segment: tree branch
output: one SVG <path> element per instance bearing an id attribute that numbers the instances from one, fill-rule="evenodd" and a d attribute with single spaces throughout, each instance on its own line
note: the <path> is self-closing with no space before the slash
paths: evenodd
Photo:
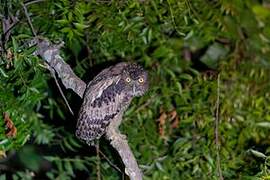
<path id="1" fill-rule="evenodd" d="M 56 84 L 59 90 L 62 97 L 63 97 L 64 101 L 68 108 L 71 114 L 74 115 L 74 114 L 65 96 L 58 82 L 55 74 L 55 70 L 48 65 L 50 64 L 47 64 L 47 68 L 50 72 L 55 81 Z"/>
<path id="2" fill-rule="evenodd" d="M 110 137 L 106 137 L 109 139 L 112 138 L 109 136 L 114 136 L 110 143 L 117 151 L 119 154 L 125 166 L 125 172 L 130 178 L 130 180 L 142 180 L 142 178 L 143 174 L 142 174 L 140 169 L 139 168 L 135 158 L 128 144 L 128 142 L 125 138 L 121 138 L 124 136 L 119 132 L 118 134 L 113 134 L 115 135 L 106 134 Z"/>
<path id="3" fill-rule="evenodd" d="M 11 14 L 7 16 L 8 17 L 4 16 L 3 16 L 2 20 L 2 24 L 3 34 L 1 36 L 1 40 L 0 38 L 1 44 L 0 44 L 2 48 L 1 50 L 0 48 L 0 51 L 5 51 L 5 46 L 7 41 L 8 43 L 9 37 L 10 39 L 11 30 L 16 26 L 19 21 L 19 20 L 17 16 L 14 16 Z"/>
<path id="4" fill-rule="evenodd" d="M 111 166 L 122 174 L 125 174 L 120 170 L 122 169 L 119 169 L 116 165 L 112 163 L 106 155 L 99 149 L 100 156 L 101 154 L 102 156 Z"/>
<path id="5" fill-rule="evenodd" d="M 35 37 L 37 36 L 36 30 L 35 30 L 31 21 L 30 16 L 26 7 L 24 3 L 21 3 L 21 5 L 23 8 L 25 16 L 26 16 L 27 20 L 32 32 Z"/>
<path id="6" fill-rule="evenodd" d="M 96 149 L 97 163 L 97 180 L 101 180 L 101 173 L 100 166 L 101 162 L 100 157 L 100 152 L 99 154 L 100 150 L 99 145 L 99 140 L 96 145 Z"/>
<path id="7" fill-rule="evenodd" d="M 20 22 L 19 18 L 20 16 L 21 10 L 17 10 L 14 17 L 9 11 L 9 7 L 8 9 L 7 4 L 8 0 L 7 2 L 6 0 L 4 5 L 6 9 L 6 14 L 0 14 L 0 19 L 2 19 L 2 25 L 3 33 L 0 42 L 0 52 L 4 50 L 5 50 L 5 45 L 6 43 L 9 39 L 11 32 L 12 29 Z M 32 4 L 44 1 L 45 0 L 35 0 L 31 1 L 28 1 L 24 3 L 21 3 L 22 6 L 26 17 L 29 25 L 30 26 L 33 33 L 36 37 L 36 33 L 34 29 L 26 7 Z M 1 48 L 2 46 L 2 50 Z"/>
<path id="8" fill-rule="evenodd" d="M 83 98 L 83 94 L 86 88 L 86 83 L 82 81 L 79 77 L 76 76 L 69 65 L 65 63 L 63 59 L 60 55 L 60 49 L 63 45 L 63 43 L 62 43 L 58 45 L 53 45 L 47 40 L 42 39 L 38 38 L 37 41 L 38 51 L 37 49 L 36 54 L 41 56 L 49 65 L 49 66 L 55 70 L 58 76 L 61 80 L 66 89 L 71 89 L 82 98 Z"/>
<path id="9" fill-rule="evenodd" d="M 220 150 L 219 133 L 219 107 L 220 101 L 219 103 L 220 99 L 220 74 L 218 74 L 217 81 L 217 95 L 216 104 L 215 121 L 215 136 L 216 152 L 216 161 L 217 161 L 216 163 L 219 179 L 222 180 L 224 179 L 222 173 L 221 165 L 220 160 L 220 156 L 219 152 Z"/>
<path id="10" fill-rule="evenodd" d="M 35 3 L 42 2 L 45 0 L 34 0 L 32 1 L 28 1 L 24 3 L 26 7 L 27 6 Z"/>
<path id="11" fill-rule="evenodd" d="M 68 64 L 65 63 L 63 59 L 60 55 L 60 47 L 63 46 L 63 43 L 59 45 L 53 45 L 47 40 L 39 38 L 37 41 L 37 46 L 38 48 L 35 54 L 40 56 L 48 63 L 50 67 L 54 69 L 58 76 L 61 80 L 66 89 L 71 89 L 82 98 L 86 87 L 86 83 L 76 76 Z M 110 140 L 113 147 L 119 154 L 125 166 L 125 173 L 129 176 L 131 180 L 142 180 L 142 174 L 139 168 L 135 158 L 129 146 L 127 141 L 117 129 L 114 134 L 107 133 L 107 139 Z"/>

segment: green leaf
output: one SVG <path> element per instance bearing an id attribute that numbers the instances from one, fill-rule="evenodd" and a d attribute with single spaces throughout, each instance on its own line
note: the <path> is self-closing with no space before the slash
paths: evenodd
<path id="1" fill-rule="evenodd" d="M 73 177 L 75 177 L 75 174 L 74 174 L 72 166 L 70 162 L 69 161 L 65 161 L 64 163 L 64 167 L 67 173 Z"/>
<path id="2" fill-rule="evenodd" d="M 6 175 L 4 174 L 2 175 L 0 175 L 0 180 L 6 180 Z"/>
<path id="3" fill-rule="evenodd" d="M 267 156 L 260 152 L 252 149 L 248 150 L 254 155 L 257 157 L 263 158 L 263 159 L 267 158 Z"/>
<path id="4" fill-rule="evenodd" d="M 252 9 L 256 16 L 257 16 L 262 19 L 267 19 L 265 18 L 270 17 L 270 13 L 269 8 L 264 7 L 260 5 L 256 5 L 252 7 Z"/>
<path id="5" fill-rule="evenodd" d="M 84 29 L 89 27 L 89 26 L 84 24 L 78 23 L 73 23 L 77 29 L 81 30 L 85 30 Z"/>
<path id="6" fill-rule="evenodd" d="M 2 75 L 6 78 L 8 78 L 8 76 L 2 68 L 0 66 L 0 71 L 1 75 Z"/>
<path id="7" fill-rule="evenodd" d="M 256 123 L 257 126 L 265 128 L 270 128 L 270 122 L 260 122 Z"/>

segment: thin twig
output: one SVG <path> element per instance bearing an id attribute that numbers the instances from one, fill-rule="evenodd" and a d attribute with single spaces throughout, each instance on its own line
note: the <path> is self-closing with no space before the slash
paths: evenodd
<path id="1" fill-rule="evenodd" d="M 101 161 L 100 160 L 100 156 L 99 151 L 100 153 L 99 146 L 99 141 L 97 141 L 96 148 L 97 163 L 97 180 L 101 180 L 101 174 L 100 167 Z"/>
<path id="2" fill-rule="evenodd" d="M 146 109 L 144 108 L 151 104 L 154 100 L 154 97 L 150 97 L 147 101 L 136 109 L 135 113 L 136 113 L 144 109 Z"/>
<path id="3" fill-rule="evenodd" d="M 49 70 L 51 74 L 54 79 L 57 86 L 63 99 L 64 99 L 64 101 L 68 108 L 71 114 L 74 115 L 74 114 L 65 96 L 58 82 L 55 74 L 55 70 L 53 69 L 48 65 L 47 66 L 47 67 Z"/>
<path id="4" fill-rule="evenodd" d="M 11 29 L 15 27 L 19 21 L 17 17 L 16 17 L 12 19 L 14 21 L 12 23 L 7 26 L 9 27 L 5 27 L 6 25 L 4 21 L 9 21 L 5 19 L 3 21 L 3 33 L 5 41 L 7 41 L 9 38 L 8 32 L 9 33 Z"/>
<path id="5" fill-rule="evenodd" d="M 15 16 L 15 17 L 9 12 L 8 3 L 7 5 L 7 0 L 5 0 L 4 5 L 3 3 L 4 13 L 2 19 L 2 26 L 3 32 L 1 36 L 1 47 L 2 47 L 1 51 L 6 51 L 5 47 L 6 45 L 6 43 L 9 39 L 11 32 L 10 30 L 17 24 L 19 20 L 18 21 L 18 16 Z"/>
<path id="6" fill-rule="evenodd" d="M 175 17 L 173 13 L 173 7 L 172 9 L 171 4 L 169 0 L 167 0 L 167 2 L 169 6 L 170 13 L 172 22 L 173 22 L 174 27 L 177 33 L 181 36 L 185 36 L 185 33 L 179 31 L 179 30 L 177 29 L 181 27 L 177 27 L 175 20 Z"/>
<path id="7" fill-rule="evenodd" d="M 14 173 L 17 171 L 15 169 L 9 166 L 4 164 L 0 164 L 0 172 L 6 171 Z"/>
<path id="8" fill-rule="evenodd" d="M 37 35 L 32 23 L 28 12 L 26 7 L 24 3 L 21 3 L 22 7 L 23 7 L 24 13 L 27 19 L 29 25 L 34 36 L 37 37 Z"/>
<path id="9" fill-rule="evenodd" d="M 100 149 L 99 152 L 106 161 L 114 168 L 121 173 L 124 174 L 121 170 L 120 168 L 119 168 L 109 160 L 109 159 Z"/>
<path id="10" fill-rule="evenodd" d="M 2 18 L 2 26 L 3 30 L 2 41 L 0 41 L 0 46 L 1 44 L 0 51 L 5 50 L 5 45 L 6 43 L 9 39 L 11 30 L 18 24 L 19 20 L 19 16 L 21 11 L 19 10 L 18 9 L 14 17 L 12 14 L 8 13 L 9 15 L 8 17 L 4 17 L 6 16 L 0 14 L 0 18 Z M 29 24 L 33 33 L 35 37 L 36 35 L 36 33 L 31 22 L 26 6 L 28 6 L 35 3 L 40 2 L 45 0 L 34 0 L 32 1 L 25 2 L 25 4 L 21 3 L 22 6 L 24 10 L 25 15 L 27 18 Z M 12 20 L 12 24 L 11 22 Z M 2 46 L 2 50 L 1 49 Z"/>
<path id="11" fill-rule="evenodd" d="M 6 19 L 4 18 L 4 14 L 3 17 L 0 16 L 3 20 L 2 22 L 3 30 L 3 34 L 4 40 L 5 42 L 3 44 L 8 41 L 9 37 L 9 32 L 18 24 L 19 20 L 20 9 L 16 12 L 16 16 L 14 16 L 10 15 L 9 17 L 11 18 L 12 22 L 13 23 L 7 25 L 5 22 L 8 21 L 10 21 L 10 19 Z M 28 1 L 23 4 L 22 2 L 22 4 L 24 11 L 25 14 L 27 18 L 29 24 L 31 28 L 33 34 L 36 36 L 36 32 L 35 32 L 29 16 L 26 7 L 32 4 L 44 1 L 45 0 L 34 0 L 32 1 Z"/>
<path id="12" fill-rule="evenodd" d="M 85 45 L 87 51 L 87 55 L 89 62 L 90 67 L 94 66 L 93 65 L 91 54 L 92 54 L 91 50 L 89 46 L 89 33 L 85 33 L 86 40 L 84 41 L 83 42 L 84 46 Z"/>
<path id="13" fill-rule="evenodd" d="M 216 158 L 217 164 L 216 164 L 218 172 L 219 179 L 222 180 L 224 179 L 222 173 L 221 165 L 220 160 L 220 156 L 219 152 L 220 148 L 219 135 L 219 112 L 220 96 L 220 74 L 218 74 L 217 81 L 217 95 L 216 104 L 215 121 L 215 136 L 216 152 Z"/>
<path id="14" fill-rule="evenodd" d="M 44 1 L 45 0 L 34 0 L 32 1 L 28 1 L 24 3 L 26 7 L 27 6 L 28 6 L 32 4 Z"/>

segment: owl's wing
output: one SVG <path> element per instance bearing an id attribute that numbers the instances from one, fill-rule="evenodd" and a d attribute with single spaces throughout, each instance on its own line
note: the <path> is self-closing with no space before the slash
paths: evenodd
<path id="1" fill-rule="evenodd" d="M 115 65 L 105 69 L 98 74 L 91 82 L 89 82 L 85 91 L 85 93 L 91 102 L 92 103 L 93 101 L 101 96 L 104 90 L 105 90 L 114 83 L 115 83 L 116 85 L 121 78 L 120 74 L 124 70 L 122 69 L 128 65 L 128 63 L 122 62 Z M 91 92 L 91 94 L 88 93 Z"/>
<path id="2" fill-rule="evenodd" d="M 109 68 L 104 70 L 93 79 L 88 85 L 84 96 L 84 100 L 79 113 L 76 132 L 77 137 L 88 142 L 90 142 L 95 139 L 100 138 L 105 132 L 105 130 L 111 120 L 118 114 L 121 108 L 120 104 L 124 96 L 121 93 L 121 85 L 119 82 L 121 78 L 120 74 L 116 74 L 113 68 Z M 117 72 L 122 69 L 117 68 Z"/>

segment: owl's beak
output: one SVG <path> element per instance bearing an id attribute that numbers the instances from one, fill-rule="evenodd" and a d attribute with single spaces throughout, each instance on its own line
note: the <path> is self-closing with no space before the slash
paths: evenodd
<path id="1" fill-rule="evenodd" d="M 135 84 L 133 84 L 133 88 L 132 91 L 133 89 L 133 94 L 135 94 L 136 90 Z"/>

